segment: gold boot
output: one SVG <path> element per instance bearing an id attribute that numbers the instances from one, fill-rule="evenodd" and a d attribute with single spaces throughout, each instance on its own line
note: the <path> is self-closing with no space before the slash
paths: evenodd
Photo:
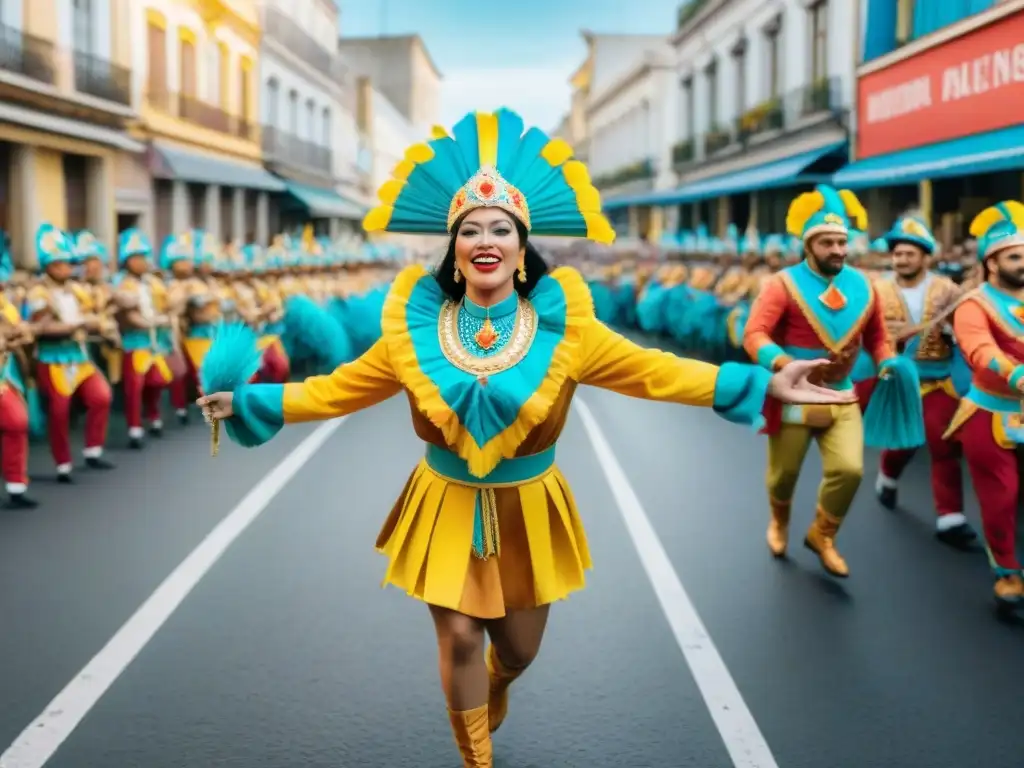
<path id="1" fill-rule="evenodd" d="M 996 600 L 1003 604 L 1010 605 L 1018 605 L 1024 597 L 1024 580 L 1019 574 L 1011 574 L 1000 578 L 995 582 L 994 589 Z"/>
<path id="2" fill-rule="evenodd" d="M 819 507 L 814 520 L 807 532 L 804 545 L 818 556 L 824 569 L 830 574 L 837 577 L 844 578 L 849 576 L 849 569 L 845 561 L 835 548 L 834 539 L 843 520 L 829 514 Z"/>
<path id="3" fill-rule="evenodd" d="M 774 557 L 780 558 L 786 555 L 788 543 L 788 532 L 790 519 L 791 501 L 781 502 L 770 498 L 770 519 L 767 534 L 767 541 L 769 549 Z"/>
<path id="4" fill-rule="evenodd" d="M 503 665 L 497 655 L 495 646 L 491 644 L 486 655 L 486 659 L 489 676 L 488 714 L 489 720 L 489 730 L 493 733 L 499 728 L 507 714 L 509 694 L 509 686 L 521 675 L 525 668 L 511 670 Z"/>
<path id="5" fill-rule="evenodd" d="M 464 768 L 493 768 L 492 742 L 488 728 L 488 707 L 485 705 L 471 710 L 455 712 L 449 709 L 450 721 L 454 737 L 463 759 Z"/>

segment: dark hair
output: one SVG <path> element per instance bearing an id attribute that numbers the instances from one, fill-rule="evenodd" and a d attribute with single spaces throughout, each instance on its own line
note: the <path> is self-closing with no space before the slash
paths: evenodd
<path id="1" fill-rule="evenodd" d="M 525 250 L 524 260 L 527 277 L 526 281 L 520 281 L 517 270 L 513 279 L 515 289 L 520 296 L 526 297 L 531 293 L 539 281 L 549 270 L 548 265 L 534 246 L 529 242 L 527 229 L 515 216 L 511 216 L 519 237 L 519 243 Z M 455 259 L 455 245 L 458 234 L 464 220 L 464 216 L 454 224 L 445 256 L 435 273 L 434 277 L 443 292 L 454 301 L 459 301 L 464 297 L 466 289 L 465 279 L 458 282 L 454 281 Z"/>

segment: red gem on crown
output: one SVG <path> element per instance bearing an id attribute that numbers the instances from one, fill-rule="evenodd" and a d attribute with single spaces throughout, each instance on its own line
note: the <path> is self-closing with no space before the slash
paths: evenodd
<path id="1" fill-rule="evenodd" d="M 481 196 L 486 199 L 491 197 L 494 192 L 494 186 L 492 182 L 488 181 L 484 181 L 479 184 L 478 190 Z"/>

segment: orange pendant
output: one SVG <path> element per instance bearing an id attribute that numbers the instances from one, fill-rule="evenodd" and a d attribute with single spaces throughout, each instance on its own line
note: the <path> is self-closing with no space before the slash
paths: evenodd
<path id="1" fill-rule="evenodd" d="M 499 339 L 499 334 L 494 328 L 488 316 L 482 326 L 476 333 L 474 337 L 477 344 L 484 350 L 490 350 Z"/>
<path id="2" fill-rule="evenodd" d="M 822 304 L 831 310 L 836 311 L 843 309 L 846 305 L 846 300 L 842 293 L 831 283 L 828 288 L 818 297 Z"/>

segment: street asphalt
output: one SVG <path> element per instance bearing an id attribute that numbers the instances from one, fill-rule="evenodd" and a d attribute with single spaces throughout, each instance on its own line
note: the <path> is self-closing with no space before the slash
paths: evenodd
<path id="1" fill-rule="evenodd" d="M 819 462 L 811 452 L 796 501 L 792 559 L 774 562 L 765 549 L 764 439 L 701 410 L 637 401 L 586 388 L 578 393 L 597 420 L 772 753 L 782 768 L 1018 768 L 1024 764 L 1024 730 L 1015 725 L 1020 686 L 1014 671 L 1024 658 L 1023 626 L 995 615 L 984 553 L 955 553 L 934 540 L 924 455 L 911 464 L 901 490 L 902 511 L 886 512 L 873 500 L 874 454 L 868 454 L 866 480 L 837 542 L 853 570 L 845 583 L 823 576 L 814 557 L 797 545 L 812 512 Z M 437 677 L 434 633 L 425 607 L 396 590 L 379 588 L 386 561 L 372 550 L 377 531 L 422 449 L 409 428 L 408 403 L 398 398 L 346 420 L 227 550 L 107 690 L 48 762 L 52 768 L 402 768 L 451 768 L 458 765 Z M 211 460 L 207 429 L 199 424 L 170 432 L 141 452 L 110 451 L 116 472 L 85 473 L 73 489 L 46 480 L 50 464 L 44 448 L 33 448 L 40 510 L 0 513 L 0 753 L 33 721 L 217 524 L 316 427 L 289 427 L 268 446 L 248 451 L 228 444 Z M 494 741 L 498 768 L 730 768 L 734 764 L 654 591 L 579 414 L 573 414 L 558 445 L 558 461 L 574 488 L 596 561 L 586 590 L 555 606 L 540 658 L 513 689 L 510 714 Z M 973 499 L 966 513 L 977 521 Z"/>

